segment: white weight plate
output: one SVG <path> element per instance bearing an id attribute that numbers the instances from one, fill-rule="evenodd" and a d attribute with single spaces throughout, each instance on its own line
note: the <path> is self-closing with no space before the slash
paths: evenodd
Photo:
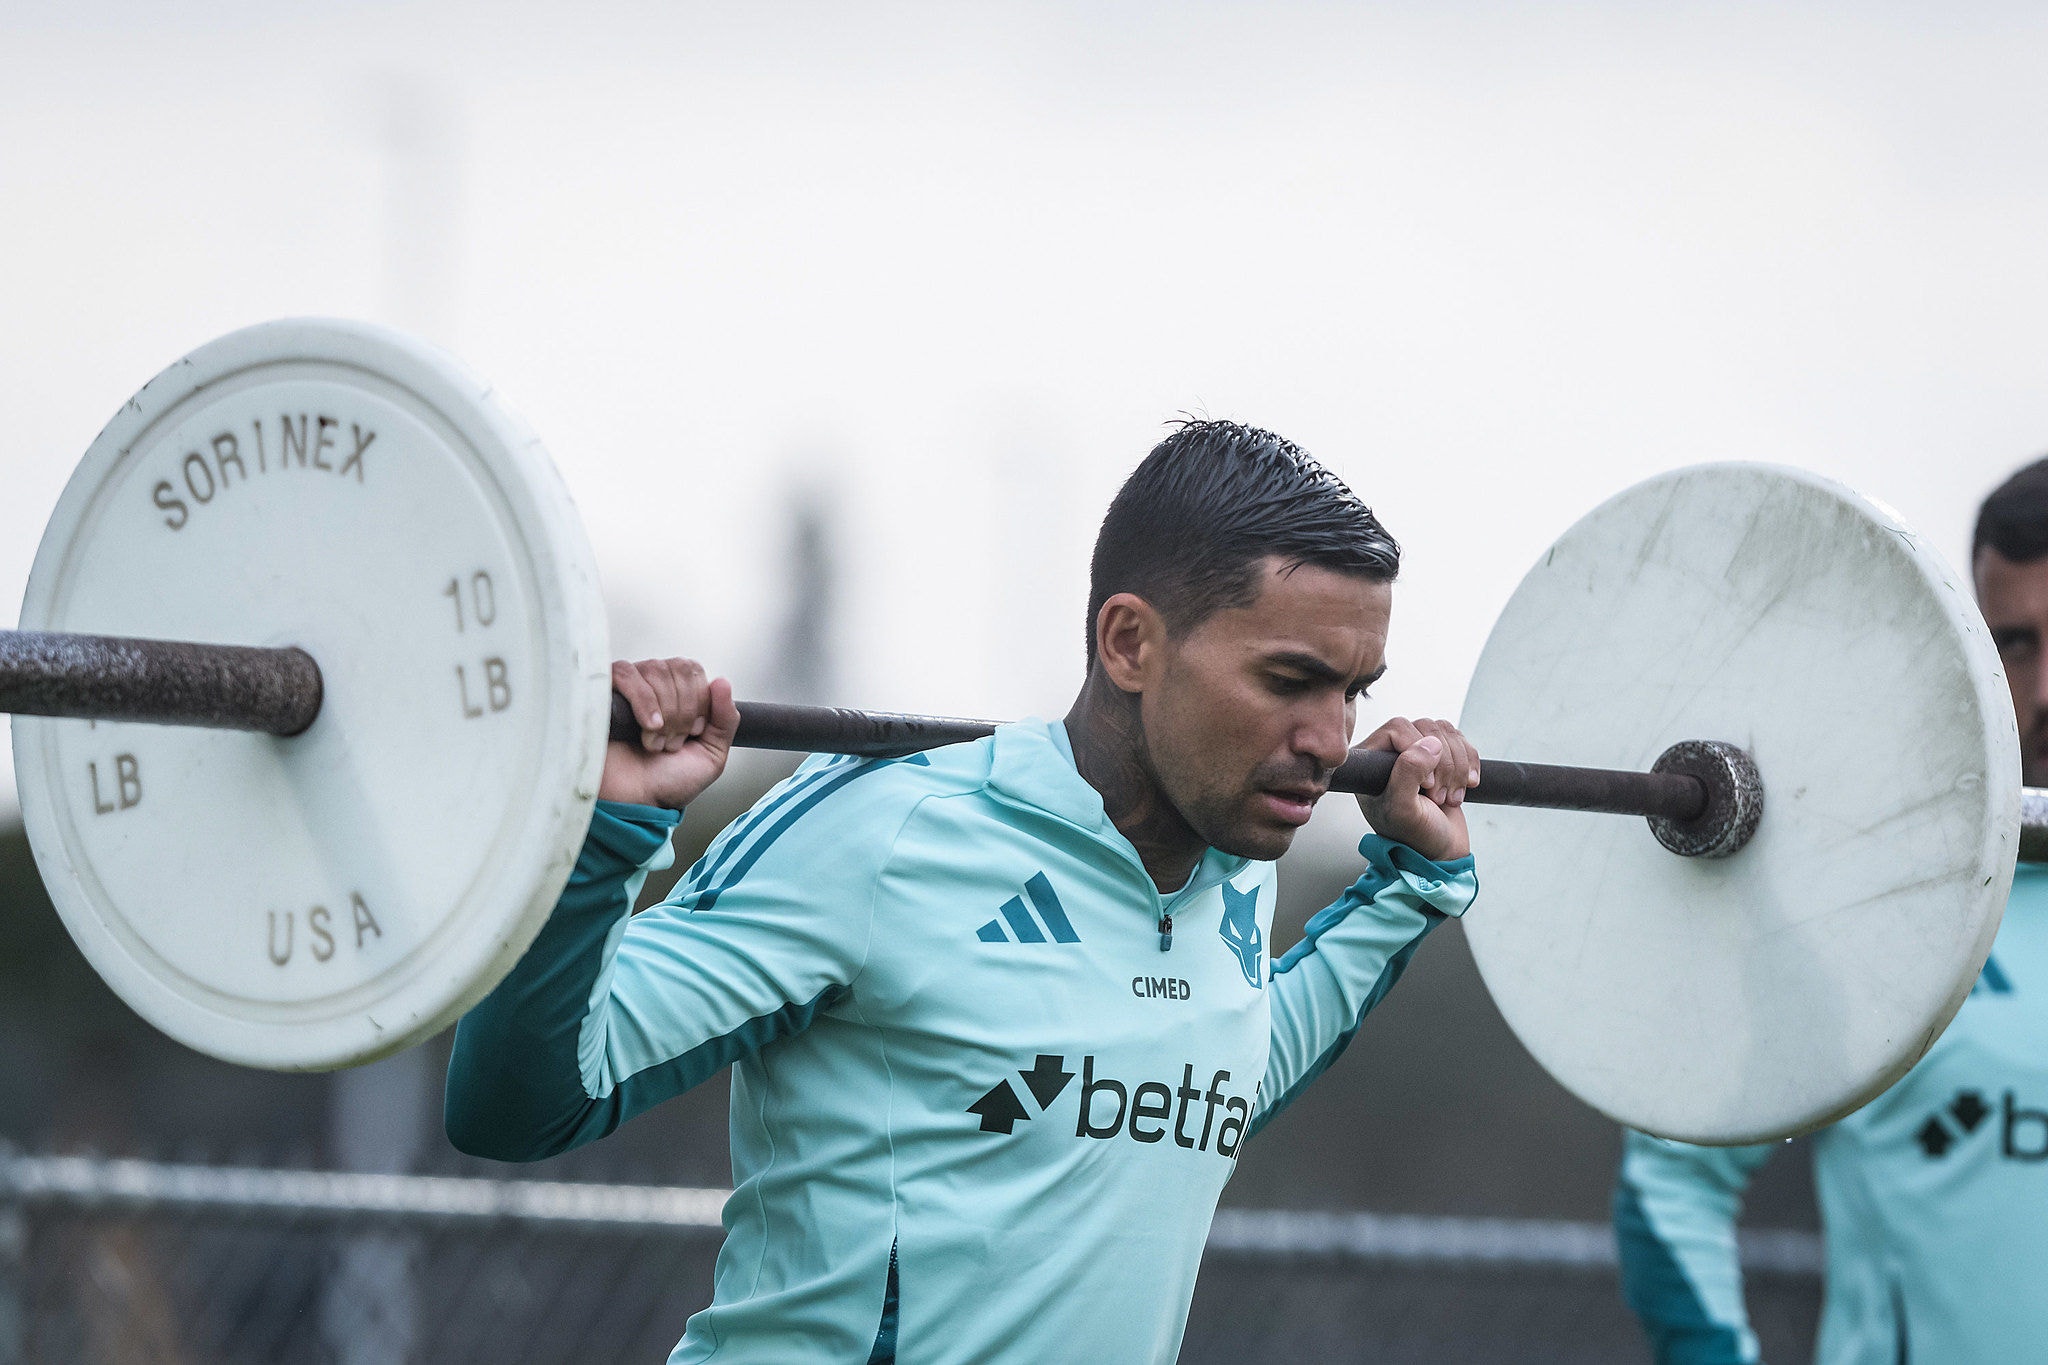
<path id="1" fill-rule="evenodd" d="M 566 490 L 535 437 L 452 359 L 402 335 L 350 321 L 289 320 L 237 331 L 174 363 L 127 404 L 95 441 L 65 489 L 36 557 L 20 619 L 24 628 L 307 649 L 319 663 L 326 687 L 320 717 L 301 737 L 28 717 L 12 721 L 20 801 L 37 860 L 70 933 L 99 973 L 141 1015 L 190 1047 L 233 1062 L 292 1071 L 366 1062 L 436 1033 L 489 990 L 535 936 L 564 883 L 587 827 L 602 763 L 609 696 L 607 644 L 593 558 Z"/>
<path id="2" fill-rule="evenodd" d="M 1996 933 L 2016 860 L 2021 767 L 2011 703 L 1994 648 L 1961 579 L 1887 511 L 1817 475 L 1759 464 L 1680 469 L 1622 492 L 1572 527 L 1526 576 L 1493 630 L 1471 683 L 1461 723 L 1482 750 L 1524 760 L 1642 769 L 1679 739 L 1728 740 L 1752 754 L 1764 783 L 1764 812 L 1752 842 L 1725 860 L 1687 859 L 1665 851 L 1640 819 L 1468 805 L 1483 893 L 1464 921 L 1478 965 L 1506 1020 L 1540 1063 L 1588 1104 L 1632 1128 L 1698 1143 L 1733 1144 L 1804 1133 L 1856 1109 L 1903 1075 L 1939 1035 L 1973 984 Z"/>

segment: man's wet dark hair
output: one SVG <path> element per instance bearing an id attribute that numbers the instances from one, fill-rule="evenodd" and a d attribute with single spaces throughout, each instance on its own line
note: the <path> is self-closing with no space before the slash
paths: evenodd
<path id="1" fill-rule="evenodd" d="M 1260 560 L 1277 556 L 1289 568 L 1311 565 L 1378 582 L 1391 582 L 1398 574 L 1400 547 L 1361 499 L 1299 447 L 1269 431 L 1224 420 L 1188 420 L 1155 447 L 1124 483 L 1104 517 L 1092 558 L 1087 650 L 1091 666 L 1096 655 L 1096 625 L 1104 601 L 1118 592 L 1134 592 L 1159 610 L 1171 635 L 1182 636 L 1217 610 L 1246 606 L 1257 598 Z"/>
<path id="2" fill-rule="evenodd" d="M 1987 546 L 2014 563 L 2032 562 L 2048 556 L 2048 458 L 2039 459 L 2016 472 L 1986 498 L 1978 511 L 1971 552 L 1972 563 Z"/>

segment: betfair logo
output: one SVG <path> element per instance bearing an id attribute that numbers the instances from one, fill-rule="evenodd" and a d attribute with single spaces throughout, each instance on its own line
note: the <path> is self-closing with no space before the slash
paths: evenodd
<path id="1" fill-rule="evenodd" d="M 1965 1137 L 1974 1132 L 1991 1112 L 1976 1090 L 1961 1091 L 1946 1108 L 1929 1117 L 1914 1136 L 1929 1158 L 1941 1158 Z"/>
<path id="2" fill-rule="evenodd" d="M 996 943 L 1042 944 L 1050 940 L 1060 943 L 1078 943 L 1080 939 L 1046 876 L 1042 872 L 1033 875 L 1023 888 L 1030 901 L 1028 908 L 1022 897 L 1012 896 L 1000 907 L 998 916 L 977 929 L 976 936 L 981 942 Z"/>
<path id="3" fill-rule="evenodd" d="M 1007 1079 L 990 1089 L 965 1111 L 980 1117 L 980 1131 L 1010 1134 L 1018 1121 L 1026 1121 L 1032 1118 Z M 1039 1054 L 1032 1071 L 1017 1073 L 1037 1102 L 1041 1113 L 1049 1108 L 1073 1078 L 1074 1073 L 1064 1070 L 1064 1055 Z"/>
<path id="4" fill-rule="evenodd" d="M 1943 1158 L 1970 1138 L 1995 1115 L 1999 1118 L 1997 1154 L 2004 1159 L 2030 1163 L 2048 1161 L 2048 1110 L 2021 1108 L 2013 1090 L 2002 1091 L 1997 1109 L 1988 1106 L 1978 1090 L 1960 1091 L 1951 1103 L 1929 1117 L 1915 1133 L 1915 1140 L 1930 1159 Z"/>
<path id="5" fill-rule="evenodd" d="M 1125 1136 L 1142 1144 L 1160 1143 L 1170 1136 L 1177 1147 L 1234 1158 L 1250 1115 L 1250 1101 L 1225 1089 L 1232 1073 L 1215 1070 L 1205 1090 L 1196 1084 L 1194 1065 L 1185 1063 L 1179 1087 L 1156 1081 L 1130 1083 L 1097 1074 L 1094 1055 L 1085 1055 L 1080 1073 L 1079 1110 L 1074 1137 L 1103 1140 Z M 980 1131 L 1009 1135 L 1018 1124 L 1034 1117 L 1007 1077 L 965 1109 L 980 1118 Z M 1065 1068 L 1064 1055 L 1038 1054 L 1032 1070 L 1016 1072 L 1044 1118 L 1076 1075 Z"/>

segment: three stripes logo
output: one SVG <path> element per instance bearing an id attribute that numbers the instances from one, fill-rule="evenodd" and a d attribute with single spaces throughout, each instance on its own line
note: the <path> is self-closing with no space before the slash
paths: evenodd
<path id="1" fill-rule="evenodd" d="M 1028 907 L 1023 896 L 1013 896 L 1003 903 L 996 918 L 990 920 L 976 931 L 977 940 L 988 943 L 1042 944 L 1047 942 L 1076 943 L 1081 941 L 1046 875 L 1040 872 L 1033 875 L 1025 885 L 1024 894 L 1030 901 Z"/>

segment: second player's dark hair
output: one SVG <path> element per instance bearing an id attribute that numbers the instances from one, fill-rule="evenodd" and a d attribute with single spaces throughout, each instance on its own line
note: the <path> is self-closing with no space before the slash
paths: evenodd
<path id="1" fill-rule="evenodd" d="M 2042 458 L 2017 471 L 1987 497 L 1978 511 L 1971 552 L 1972 561 L 1987 546 L 2008 560 L 2021 564 L 2048 557 L 2048 458 Z"/>
<path id="2" fill-rule="evenodd" d="M 1104 518 L 1092 559 L 1087 646 L 1091 666 L 1096 654 L 1096 624 L 1103 602 L 1118 592 L 1134 592 L 1160 611 L 1170 632 L 1180 636 L 1217 610 L 1247 605 L 1256 598 L 1259 561 L 1274 555 L 1289 566 L 1312 565 L 1376 581 L 1392 581 L 1398 573 L 1400 548 L 1362 499 L 1299 447 L 1269 431 L 1224 420 L 1189 420 L 1156 446 L 1121 487 Z"/>

